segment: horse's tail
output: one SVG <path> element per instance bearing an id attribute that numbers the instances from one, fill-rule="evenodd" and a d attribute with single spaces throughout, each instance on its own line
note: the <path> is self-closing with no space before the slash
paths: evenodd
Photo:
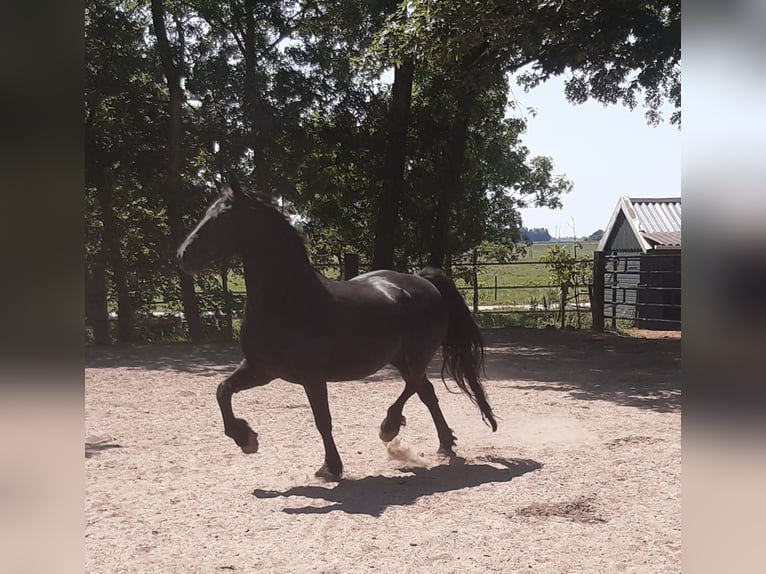
<path id="1" fill-rule="evenodd" d="M 439 291 L 448 308 L 448 323 L 447 330 L 442 346 L 443 362 L 441 376 L 443 382 L 445 371 L 455 380 L 460 388 L 480 410 L 483 420 L 490 425 L 493 431 L 497 431 L 497 424 L 491 407 L 488 402 L 484 388 L 480 380 L 480 375 L 483 371 L 484 355 L 484 346 L 482 336 L 464 300 L 452 280 L 438 268 L 426 267 L 417 274 L 431 282 Z"/>

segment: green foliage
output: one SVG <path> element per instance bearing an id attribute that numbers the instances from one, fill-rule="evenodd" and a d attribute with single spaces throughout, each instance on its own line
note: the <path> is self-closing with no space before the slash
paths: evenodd
<path id="1" fill-rule="evenodd" d="M 511 328 L 555 328 L 557 325 L 558 313 L 551 312 L 533 313 L 523 313 L 513 312 L 503 313 L 494 312 L 492 313 L 479 313 L 474 315 L 475 320 L 480 327 L 486 329 Z M 592 323 L 590 314 L 583 314 L 579 319 L 579 324 L 576 323 L 576 318 L 570 317 L 564 326 L 566 328 L 589 329 Z"/>
<path id="2" fill-rule="evenodd" d="M 461 192 L 451 207 L 449 252 L 456 255 L 466 252 L 485 242 L 513 245 L 520 241 L 521 208 L 532 206 L 558 208 L 561 204 L 560 196 L 572 190 L 572 183 L 554 172 L 553 160 L 543 157 L 529 157 L 529 152 L 521 140 L 527 123 L 521 118 L 506 118 L 508 85 L 505 76 L 494 77 L 473 103 L 461 179 Z M 401 240 L 404 259 L 417 260 L 426 255 L 431 236 L 435 207 L 442 192 L 443 181 L 440 176 L 447 170 L 450 159 L 447 148 L 457 106 L 457 96 L 450 75 L 438 70 L 426 70 L 419 73 L 417 88 L 413 101 L 413 116 L 410 127 L 410 157 L 406 174 Z"/>
<path id="3" fill-rule="evenodd" d="M 552 246 L 545 255 L 540 258 L 541 262 L 545 263 L 548 268 L 550 275 L 550 280 L 560 288 L 563 298 L 567 297 L 569 290 L 578 285 L 584 285 L 591 282 L 592 270 L 592 266 L 589 261 L 576 258 L 574 254 L 561 244 L 556 243 Z M 582 248 L 581 243 L 575 243 L 571 246 Z"/>
<path id="4" fill-rule="evenodd" d="M 435 2 L 424 0 L 411 0 L 402 3 L 378 37 L 375 53 L 393 59 L 413 54 L 426 61 L 452 66 L 469 56 L 481 53 L 505 71 L 514 73 L 524 68 L 518 80 L 527 88 L 535 86 L 551 77 L 567 73 L 566 97 L 575 104 L 591 98 L 606 104 L 622 103 L 633 109 L 642 95 L 648 123 L 655 124 L 661 121 L 660 106 L 666 101 L 677 107 L 669 121 L 680 126 L 680 65 L 681 49 L 680 34 L 681 8 L 679 0 L 587 0 L 578 2 L 553 0 L 490 1 L 446 0 Z"/>
<path id="5" fill-rule="evenodd" d="M 559 287 L 559 308 L 562 328 L 564 326 L 566 307 L 570 292 L 576 290 L 578 286 L 586 285 L 592 282 L 592 265 L 590 261 L 578 259 L 574 254 L 578 246 L 582 250 L 582 244 L 575 243 L 571 252 L 560 244 L 554 244 L 547 253 L 539 259 L 546 264 L 550 273 L 550 280 Z"/>
<path id="6" fill-rule="evenodd" d="M 147 14 L 142 9 L 117 1 L 94 0 L 86 4 L 86 60 L 85 105 L 86 159 L 85 181 L 86 211 L 86 263 L 91 267 L 100 257 L 106 257 L 108 277 L 112 282 L 118 265 L 127 270 L 126 284 L 133 310 L 140 316 L 150 314 L 155 298 L 169 296 L 174 289 L 168 274 L 168 256 L 175 250 L 169 241 L 158 185 L 165 162 L 163 155 L 165 116 L 160 103 L 165 97 L 161 74 L 146 45 Z M 119 253 L 105 250 L 109 240 L 117 243 Z M 116 308 L 116 293 L 110 291 L 110 308 Z M 112 224 L 107 228 L 104 223 L 110 216 Z"/>

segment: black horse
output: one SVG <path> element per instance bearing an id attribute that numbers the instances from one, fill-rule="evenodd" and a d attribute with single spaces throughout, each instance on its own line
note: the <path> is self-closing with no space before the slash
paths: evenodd
<path id="1" fill-rule="evenodd" d="M 454 456 L 455 436 L 445 420 L 432 385 L 425 371 L 440 346 L 443 353 L 442 379 L 446 370 L 480 410 L 483 418 L 494 431 L 498 427 L 479 378 L 482 367 L 484 351 L 481 335 L 454 283 L 440 270 L 428 267 L 413 275 L 384 270 L 367 273 L 346 281 L 327 280 L 311 266 L 302 238 L 265 196 L 244 192 L 234 178 L 178 250 L 179 263 L 187 273 L 199 272 L 206 264 L 237 254 L 243 261 L 248 302 L 241 331 L 241 345 L 245 358 L 234 372 L 218 386 L 217 396 L 226 432 L 246 454 L 258 451 L 257 435 L 244 420 L 233 416 L 231 394 L 265 384 L 277 378 L 304 386 L 325 450 L 325 461 L 315 476 L 336 480 L 341 478 L 343 466 L 333 438 L 326 382 L 361 379 L 390 364 L 398 369 L 406 383 L 403 392 L 390 407 L 380 427 L 380 439 L 391 442 L 405 422 L 402 411 L 407 400 L 416 393 L 430 411 L 437 429 L 440 454 Z"/>

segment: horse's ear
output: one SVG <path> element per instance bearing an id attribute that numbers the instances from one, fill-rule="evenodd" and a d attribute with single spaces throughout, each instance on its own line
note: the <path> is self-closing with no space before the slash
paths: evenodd
<path id="1" fill-rule="evenodd" d="M 234 172 L 230 172 L 228 177 L 229 185 L 231 188 L 235 199 L 244 199 L 245 195 L 240 185 L 237 177 Z"/>

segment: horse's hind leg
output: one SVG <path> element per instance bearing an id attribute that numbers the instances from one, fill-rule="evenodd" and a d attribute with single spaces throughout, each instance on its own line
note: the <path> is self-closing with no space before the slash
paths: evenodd
<path id="1" fill-rule="evenodd" d="M 406 422 L 402 412 L 404 405 L 411 396 L 416 393 L 429 410 L 437 430 L 440 445 L 438 453 L 450 456 L 455 456 L 453 449 L 456 439 L 452 430 L 448 425 L 440 408 L 432 383 L 426 378 L 425 374 L 414 376 L 402 373 L 406 384 L 403 392 L 387 411 L 387 415 L 381 424 L 379 437 L 385 442 L 389 442 L 398 435 L 400 429 Z"/>
<path id="2" fill-rule="evenodd" d="M 439 446 L 438 453 L 449 456 L 456 456 L 453 450 L 456 440 L 456 438 L 452 430 L 448 425 L 443 415 L 432 383 L 423 375 L 421 382 L 417 387 L 417 393 L 420 399 L 427 407 L 432 416 L 434 423 L 436 427 L 439 440 Z"/>
<path id="3" fill-rule="evenodd" d="M 332 421 L 329 407 L 326 382 L 303 384 L 314 416 L 316 426 L 323 440 L 325 452 L 325 461 L 322 467 L 314 475 L 329 480 L 341 480 L 343 466 L 332 435 Z"/>
<path id="4" fill-rule="evenodd" d="M 415 386 L 405 380 L 406 384 L 404 390 L 394 403 L 388 408 L 386 416 L 380 426 L 379 437 L 384 442 L 389 442 L 399 434 L 400 427 L 406 425 L 406 420 L 402 413 L 403 408 L 408 399 L 417 392 Z"/>
<path id="5" fill-rule="evenodd" d="M 259 446 L 257 433 L 251 429 L 249 425 L 244 419 L 236 418 L 233 413 L 231 400 L 233 394 L 250 388 L 267 384 L 269 380 L 257 376 L 247 361 L 243 360 L 237 368 L 228 378 L 218 385 L 216 393 L 224 424 L 224 430 L 226 435 L 232 438 L 244 453 L 256 453 Z"/>

